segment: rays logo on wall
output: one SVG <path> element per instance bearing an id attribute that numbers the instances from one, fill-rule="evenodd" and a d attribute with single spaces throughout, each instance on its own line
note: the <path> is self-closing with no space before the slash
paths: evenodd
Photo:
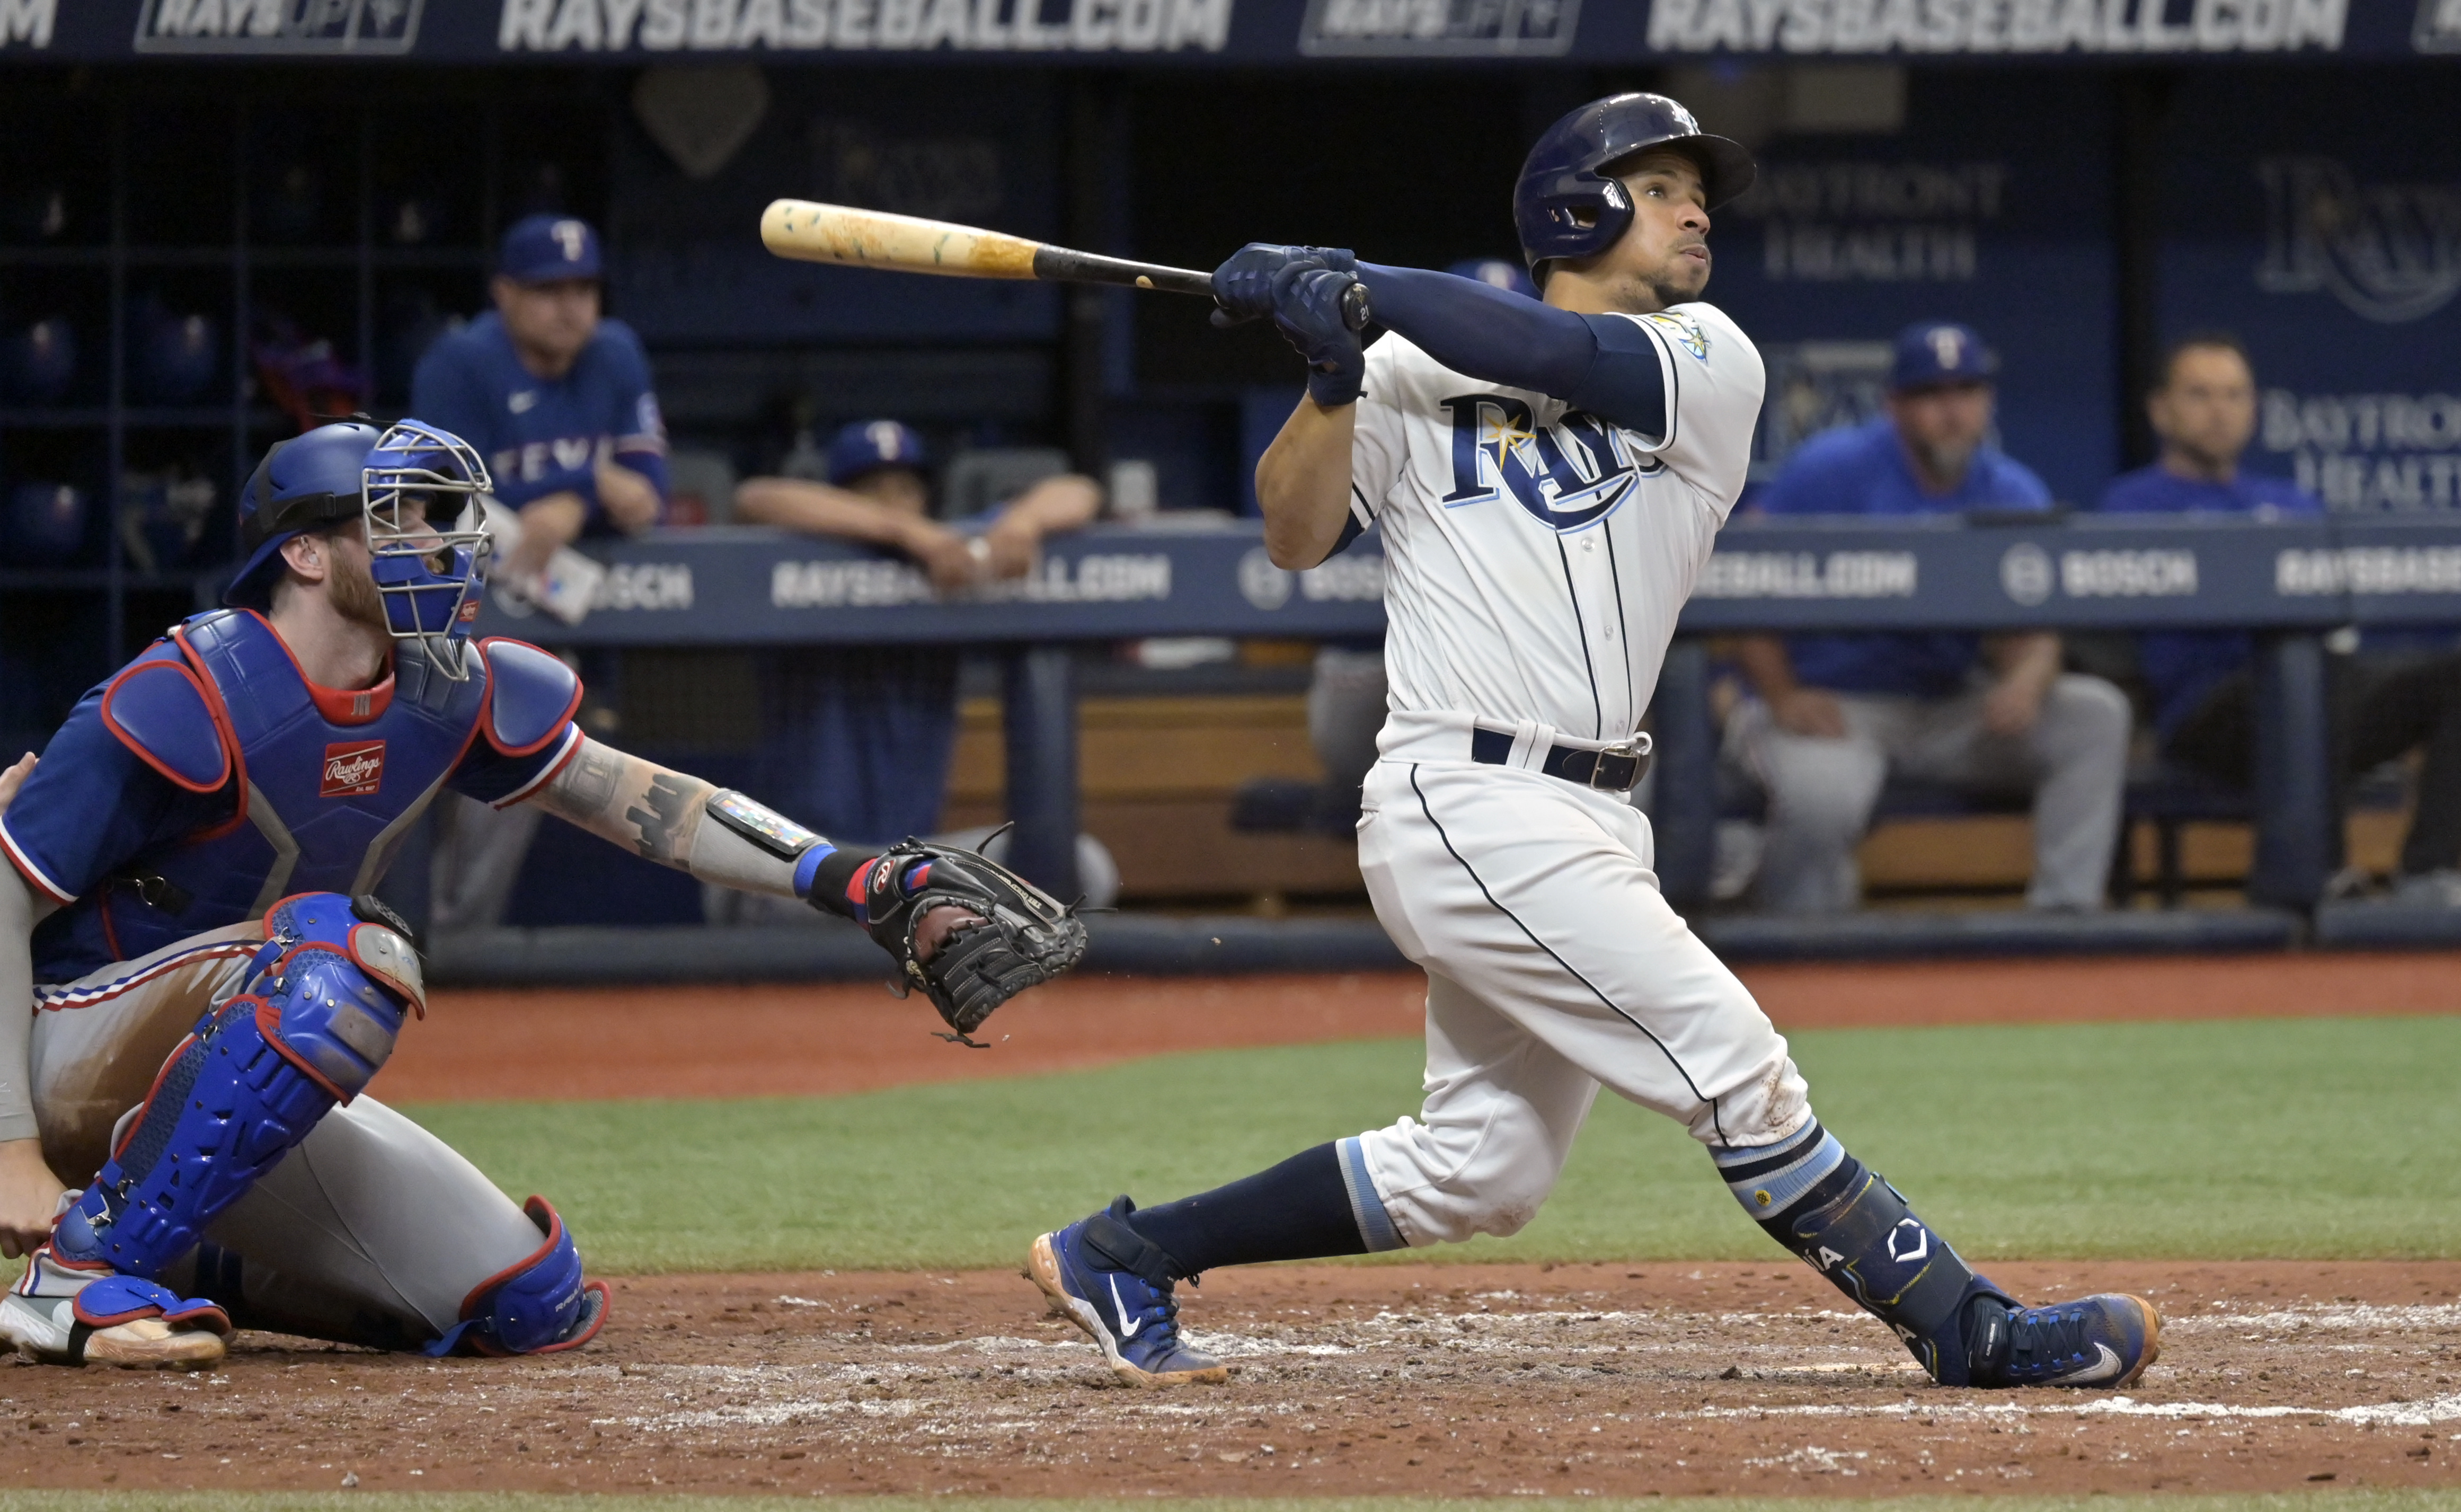
<path id="1" fill-rule="evenodd" d="M 2273 293 L 2330 292 L 2352 311 L 2369 320 L 2389 324 L 2414 321 L 2434 313 L 2461 291 L 2461 184 L 2364 184 L 2338 160 L 2316 156 L 2288 156 L 2260 160 L 2257 167 L 2266 193 L 2266 252 L 2255 274 L 2258 287 Z M 2441 0 L 2449 7 L 2461 8 L 2461 0 Z"/>

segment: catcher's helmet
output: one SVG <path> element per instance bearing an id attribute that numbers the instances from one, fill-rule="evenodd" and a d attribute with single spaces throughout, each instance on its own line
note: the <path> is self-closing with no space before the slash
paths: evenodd
<path id="1" fill-rule="evenodd" d="M 244 487 L 238 504 L 242 541 L 249 552 L 224 597 L 226 605 L 268 608 L 273 582 L 280 574 L 277 553 L 282 543 L 302 532 L 359 518 L 362 512 L 363 468 L 382 432 L 371 423 L 342 422 L 323 425 L 295 437 L 277 442 L 263 458 Z"/>
<path id="2" fill-rule="evenodd" d="M 1714 210 L 1742 194 L 1757 174 L 1749 150 L 1730 138 L 1702 133 L 1692 115 L 1676 100 L 1657 94 L 1628 93 L 1594 100 L 1563 117 L 1542 135 L 1526 159 L 1513 197 L 1514 215 L 1526 260 L 1543 283 L 1545 262 L 1592 256 L 1613 245 L 1630 224 L 1633 208 L 1622 183 L 1606 170 L 1648 148 L 1666 144 L 1688 153 L 1701 168 L 1707 207 Z"/>

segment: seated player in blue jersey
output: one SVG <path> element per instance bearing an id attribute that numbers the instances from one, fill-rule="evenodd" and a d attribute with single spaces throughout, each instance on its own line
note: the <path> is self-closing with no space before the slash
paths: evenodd
<path id="1" fill-rule="evenodd" d="M 2391 894 L 2397 902 L 2461 908 L 2461 659 L 2447 649 L 2368 643 L 2330 663 L 2332 727 L 2338 769 L 2351 778 L 2411 750 L 2424 749 L 2415 814 L 2402 848 Z M 2251 366 L 2236 337 L 2204 331 L 2180 339 L 2167 353 L 2147 410 L 2162 449 L 2157 462 L 2113 480 L 2101 502 L 2104 511 L 2136 513 L 2229 513 L 2263 519 L 2320 515 L 2322 504 L 2289 480 L 2245 473 L 2239 462 L 2256 431 L 2257 393 Z M 2139 670 L 2153 697 L 2155 725 L 2165 758 L 2238 787 L 2250 782 L 2255 740 L 2251 634 L 2227 630 L 2146 631 L 2137 636 Z"/>
<path id="2" fill-rule="evenodd" d="M 1729 735 L 1768 792 L 1767 840 L 1756 887 L 1761 906 L 1784 914 L 1815 914 L 1851 909 L 1861 899 L 1856 849 L 1889 773 L 2032 793 L 2035 862 L 2026 901 L 2032 907 L 2086 910 L 2101 907 L 2119 824 L 2131 716 L 2125 695 L 2104 679 L 2063 672 L 2059 636 L 2044 631 L 1984 637 L 1956 632 L 1760 635 L 1743 639 L 1737 657 L 1758 695 L 1740 706 Z M 1971 327 L 1932 321 L 1908 328 L 1896 340 L 1885 416 L 1807 440 L 1759 502 L 1770 514 L 1915 515 L 2048 508 L 2051 495 L 2036 474 L 1988 443 L 1998 359 Z"/>
<path id="3" fill-rule="evenodd" d="M 413 412 L 469 442 L 487 463 L 499 501 L 520 513 L 521 543 L 496 570 L 517 586 L 535 581 L 555 550 L 584 536 L 642 531 L 657 522 L 669 493 L 666 437 L 644 351 L 637 335 L 620 320 L 602 317 L 600 238 L 588 222 L 542 213 L 518 222 L 504 233 L 490 288 L 494 309 L 436 342 L 417 363 L 413 385 Z"/>
<path id="4" fill-rule="evenodd" d="M 386 1348 L 522 1353 L 575 1347 L 596 1331 L 607 1304 L 550 1204 L 516 1205 L 441 1141 L 362 1093 L 426 998 L 409 931 L 372 895 L 411 825 L 446 790 L 499 806 L 530 801 L 616 844 L 711 883 L 796 898 L 866 923 L 962 1033 L 1008 993 L 1006 976 L 951 986 L 964 961 L 994 942 L 995 909 L 944 906 L 952 878 L 979 860 L 948 852 L 881 863 L 872 852 L 836 845 L 738 795 L 597 744 L 573 723 L 581 685 L 560 660 L 515 640 L 470 640 L 477 569 L 489 545 L 475 504 L 489 479 L 472 448 L 439 429 L 408 419 L 391 428 L 328 424 L 269 451 L 239 500 L 246 557 L 221 609 L 188 618 L 79 702 L 0 815 L 0 1250 L 31 1258 L 0 1304 L 0 1334 L 38 1361 L 210 1365 L 235 1324 Z M 982 1012 L 951 1012 L 952 992 Z"/>
<path id="5" fill-rule="evenodd" d="M 494 309 L 434 343 L 416 367 L 412 411 L 473 445 L 488 465 L 498 501 L 518 513 L 519 539 L 490 565 L 499 591 L 535 601 L 548 597 L 544 578 L 552 553 L 583 536 L 640 532 L 657 522 L 670 493 L 664 431 L 642 343 L 622 321 L 602 317 L 602 256 L 596 230 L 576 217 L 539 214 L 518 221 L 503 237 L 491 290 Z M 498 926 L 536 829 L 537 811 L 524 807 L 491 815 L 482 806 L 449 798 L 439 805 L 431 904 L 432 926 L 440 933 Z"/>
<path id="6" fill-rule="evenodd" d="M 931 833 L 938 824 L 955 736 L 958 651 L 952 647 L 795 648 L 778 652 L 777 713 L 782 729 L 770 790 L 830 834 L 884 841 Z M 823 478 L 759 476 L 738 485 L 734 505 L 736 520 L 862 543 L 905 554 L 946 594 L 1031 571 L 1046 536 L 1089 525 L 1102 507 L 1100 485 L 1079 474 L 1047 477 L 992 511 L 945 524 L 931 517 L 929 461 L 923 438 L 897 420 L 879 419 L 845 425 L 826 447 Z"/>

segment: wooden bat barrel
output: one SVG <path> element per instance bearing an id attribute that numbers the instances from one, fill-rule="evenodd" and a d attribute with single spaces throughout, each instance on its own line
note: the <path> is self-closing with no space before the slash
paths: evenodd
<path id="1" fill-rule="evenodd" d="M 763 245 L 775 254 L 792 259 L 931 274 L 981 278 L 1030 279 L 1038 276 L 1034 259 L 1040 244 L 1009 234 L 903 215 L 783 198 L 770 203 L 760 222 Z"/>

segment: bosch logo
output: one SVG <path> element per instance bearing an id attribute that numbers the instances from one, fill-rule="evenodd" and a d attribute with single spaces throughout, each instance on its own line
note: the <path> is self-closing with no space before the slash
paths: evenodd
<path id="1" fill-rule="evenodd" d="M 2001 586 L 2008 598 L 2020 605 L 2030 607 L 2043 604 L 2050 597 L 2054 586 L 2053 565 L 2047 553 L 2032 543 L 2021 543 L 2008 548 L 2001 559 L 2000 572 Z"/>
<path id="2" fill-rule="evenodd" d="M 384 762 L 384 741 L 333 743 L 326 746 L 319 797 L 329 799 L 374 795 L 380 788 Z"/>
<path id="3" fill-rule="evenodd" d="M 1268 611 L 1281 608 L 1293 595 L 1294 574 L 1275 565 L 1265 548 L 1257 547 L 1244 554 L 1237 569 L 1237 582 L 1243 597 L 1255 608 Z"/>

